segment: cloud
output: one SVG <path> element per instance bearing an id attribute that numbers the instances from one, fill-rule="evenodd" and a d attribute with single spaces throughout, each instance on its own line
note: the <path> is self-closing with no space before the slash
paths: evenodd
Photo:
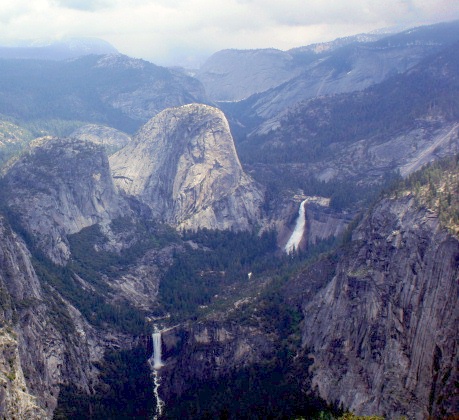
<path id="1" fill-rule="evenodd" d="M 113 6 L 110 1 L 106 0 L 55 0 L 51 3 L 58 7 L 59 7 L 84 11 L 93 11 L 102 10 Z"/>
<path id="2" fill-rule="evenodd" d="M 183 60 L 198 59 L 223 48 L 258 48 L 271 47 L 285 49 L 400 24 L 413 25 L 459 18 L 459 2 L 455 0 L 387 0 L 382 2 L 371 0 L 285 0 L 281 2 L 276 0 L 69 0 L 2 0 L 0 7 L 0 38 L 49 38 L 67 36 L 90 36 L 103 38 L 128 55 L 144 58 L 159 64 L 176 64 Z"/>

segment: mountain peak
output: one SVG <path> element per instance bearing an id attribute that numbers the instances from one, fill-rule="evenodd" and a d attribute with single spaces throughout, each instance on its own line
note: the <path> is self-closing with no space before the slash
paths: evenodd
<path id="1" fill-rule="evenodd" d="M 79 231 L 83 228 L 105 220 L 109 220 L 121 214 L 123 205 L 116 195 L 110 174 L 108 160 L 104 148 L 91 142 L 74 139 L 45 137 L 34 141 L 30 150 L 18 159 L 8 170 L 5 176 L 7 188 L 7 203 L 18 215 L 21 225 L 36 238 L 38 245 L 55 263 L 64 264 L 70 255 L 66 236 Z"/>
<path id="2" fill-rule="evenodd" d="M 133 142 L 112 156 L 110 160 L 116 184 L 129 195 L 135 196 L 148 205 L 156 217 L 177 227 L 196 229 L 200 227 L 219 229 L 248 229 L 258 217 L 258 209 L 262 199 L 262 194 L 251 179 L 243 171 L 236 152 L 227 121 L 222 111 L 207 105 L 197 104 L 191 104 L 163 111 L 142 127 Z"/>

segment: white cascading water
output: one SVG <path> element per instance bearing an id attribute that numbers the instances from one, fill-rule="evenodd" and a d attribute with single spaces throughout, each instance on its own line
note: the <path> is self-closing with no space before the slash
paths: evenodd
<path id="1" fill-rule="evenodd" d="M 160 369 L 163 365 L 161 358 L 161 354 L 162 350 L 161 347 L 161 332 L 157 331 L 152 334 L 153 344 L 153 365 L 154 369 Z"/>
<path id="2" fill-rule="evenodd" d="M 295 228 L 287 243 L 284 248 L 287 254 L 290 254 L 293 250 L 298 249 L 300 243 L 303 236 L 306 222 L 305 215 L 305 205 L 308 200 L 303 200 L 300 205 L 298 216 L 296 223 Z"/>
<path id="3" fill-rule="evenodd" d="M 154 394 L 156 401 L 156 413 L 153 420 L 156 420 L 160 418 L 163 412 L 164 406 L 164 401 L 160 398 L 159 394 L 160 380 L 159 374 L 159 370 L 163 365 L 161 358 L 161 332 L 157 330 L 152 334 L 153 348 L 153 354 L 149 361 L 152 371 L 154 383 Z"/>

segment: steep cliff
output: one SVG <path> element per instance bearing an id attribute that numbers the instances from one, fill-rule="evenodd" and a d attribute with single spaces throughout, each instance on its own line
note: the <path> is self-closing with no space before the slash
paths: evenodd
<path id="1" fill-rule="evenodd" d="M 122 214 L 126 207 L 116 193 L 109 169 L 108 159 L 103 148 L 92 143 L 71 139 L 44 138 L 35 141 L 30 150 L 24 154 L 8 169 L 4 179 L 6 186 L 7 202 L 12 212 L 18 215 L 21 224 L 35 239 L 39 247 L 55 262 L 62 264 L 70 257 L 67 235 L 78 232 L 83 228 L 99 222 L 108 221 Z"/>
<path id="2" fill-rule="evenodd" d="M 295 314 L 277 294 L 267 294 L 263 284 L 254 285 L 258 292 L 252 290 L 257 297 L 248 295 L 226 306 L 226 312 L 218 310 L 198 321 L 182 324 L 166 330 L 162 333 L 163 366 L 158 373 L 161 381 L 159 392 L 165 403 L 165 418 L 182 418 L 186 419 L 201 418 L 270 418 L 275 414 L 288 418 L 300 414 L 315 415 L 326 406 L 309 392 L 307 369 L 300 369 L 309 362 L 295 350 L 299 337 Z"/>
<path id="3" fill-rule="evenodd" d="M 66 383 L 77 383 L 79 388 L 89 393 L 93 389 L 98 372 L 93 363 L 102 359 L 104 341 L 73 306 L 66 301 L 54 290 L 40 280 L 32 263 L 32 256 L 21 238 L 13 232 L 4 218 L 0 217 L 0 288 L 1 294 L 0 311 L 0 381 L 2 385 L 0 393 L 0 412 L 3 418 L 50 418 L 57 403 L 60 387 Z"/>
<path id="4" fill-rule="evenodd" d="M 155 217 L 176 227 L 194 229 L 201 228 L 246 230 L 254 226 L 260 218 L 259 210 L 262 200 L 262 193 L 255 183 L 243 171 L 238 158 L 226 119 L 221 111 L 205 105 L 193 104 L 165 110 L 148 122 L 135 137 L 133 142 L 112 156 L 110 162 L 116 185 L 127 194 L 135 197 L 150 207 Z"/>
<path id="5" fill-rule="evenodd" d="M 275 337 L 265 335 L 263 329 L 253 326 L 239 325 L 235 322 L 230 323 L 221 318 L 217 320 L 208 320 L 193 324 L 182 325 L 162 333 L 163 351 L 164 357 L 167 362 L 160 373 L 164 379 L 162 393 L 167 396 L 168 402 L 172 402 L 174 396 L 182 394 L 190 390 L 191 383 L 215 380 L 226 376 L 233 371 L 246 368 L 258 362 L 275 357 L 276 350 Z"/>
<path id="6" fill-rule="evenodd" d="M 454 413 L 457 406 L 457 393 L 454 397 L 454 383 L 457 379 L 458 350 L 457 343 L 459 313 L 458 309 L 459 241 L 443 227 L 435 207 L 427 206 L 413 193 L 405 193 L 400 197 L 388 197 L 377 204 L 357 228 L 348 249 L 337 264 L 334 278 L 313 298 L 303 300 L 304 325 L 303 330 L 303 344 L 309 351 L 314 360 L 311 370 L 313 381 L 321 396 L 330 402 L 337 401 L 357 413 L 386 415 L 390 417 L 406 415 L 410 418 L 422 419 L 431 415 L 435 417 Z M 437 185 L 440 191 L 446 187 Z"/>

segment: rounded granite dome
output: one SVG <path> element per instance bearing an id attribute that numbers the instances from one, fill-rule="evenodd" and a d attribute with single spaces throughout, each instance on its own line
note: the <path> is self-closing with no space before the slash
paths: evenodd
<path id="1" fill-rule="evenodd" d="M 156 217 L 175 226 L 191 228 L 205 227 L 246 229 L 258 216 L 258 208 L 263 196 L 255 184 L 243 171 L 237 155 L 227 120 L 222 111 L 211 106 L 199 104 L 191 104 L 164 110 L 144 125 L 130 144 L 111 157 L 110 161 L 116 184 L 129 195 L 135 196 L 148 205 Z"/>

